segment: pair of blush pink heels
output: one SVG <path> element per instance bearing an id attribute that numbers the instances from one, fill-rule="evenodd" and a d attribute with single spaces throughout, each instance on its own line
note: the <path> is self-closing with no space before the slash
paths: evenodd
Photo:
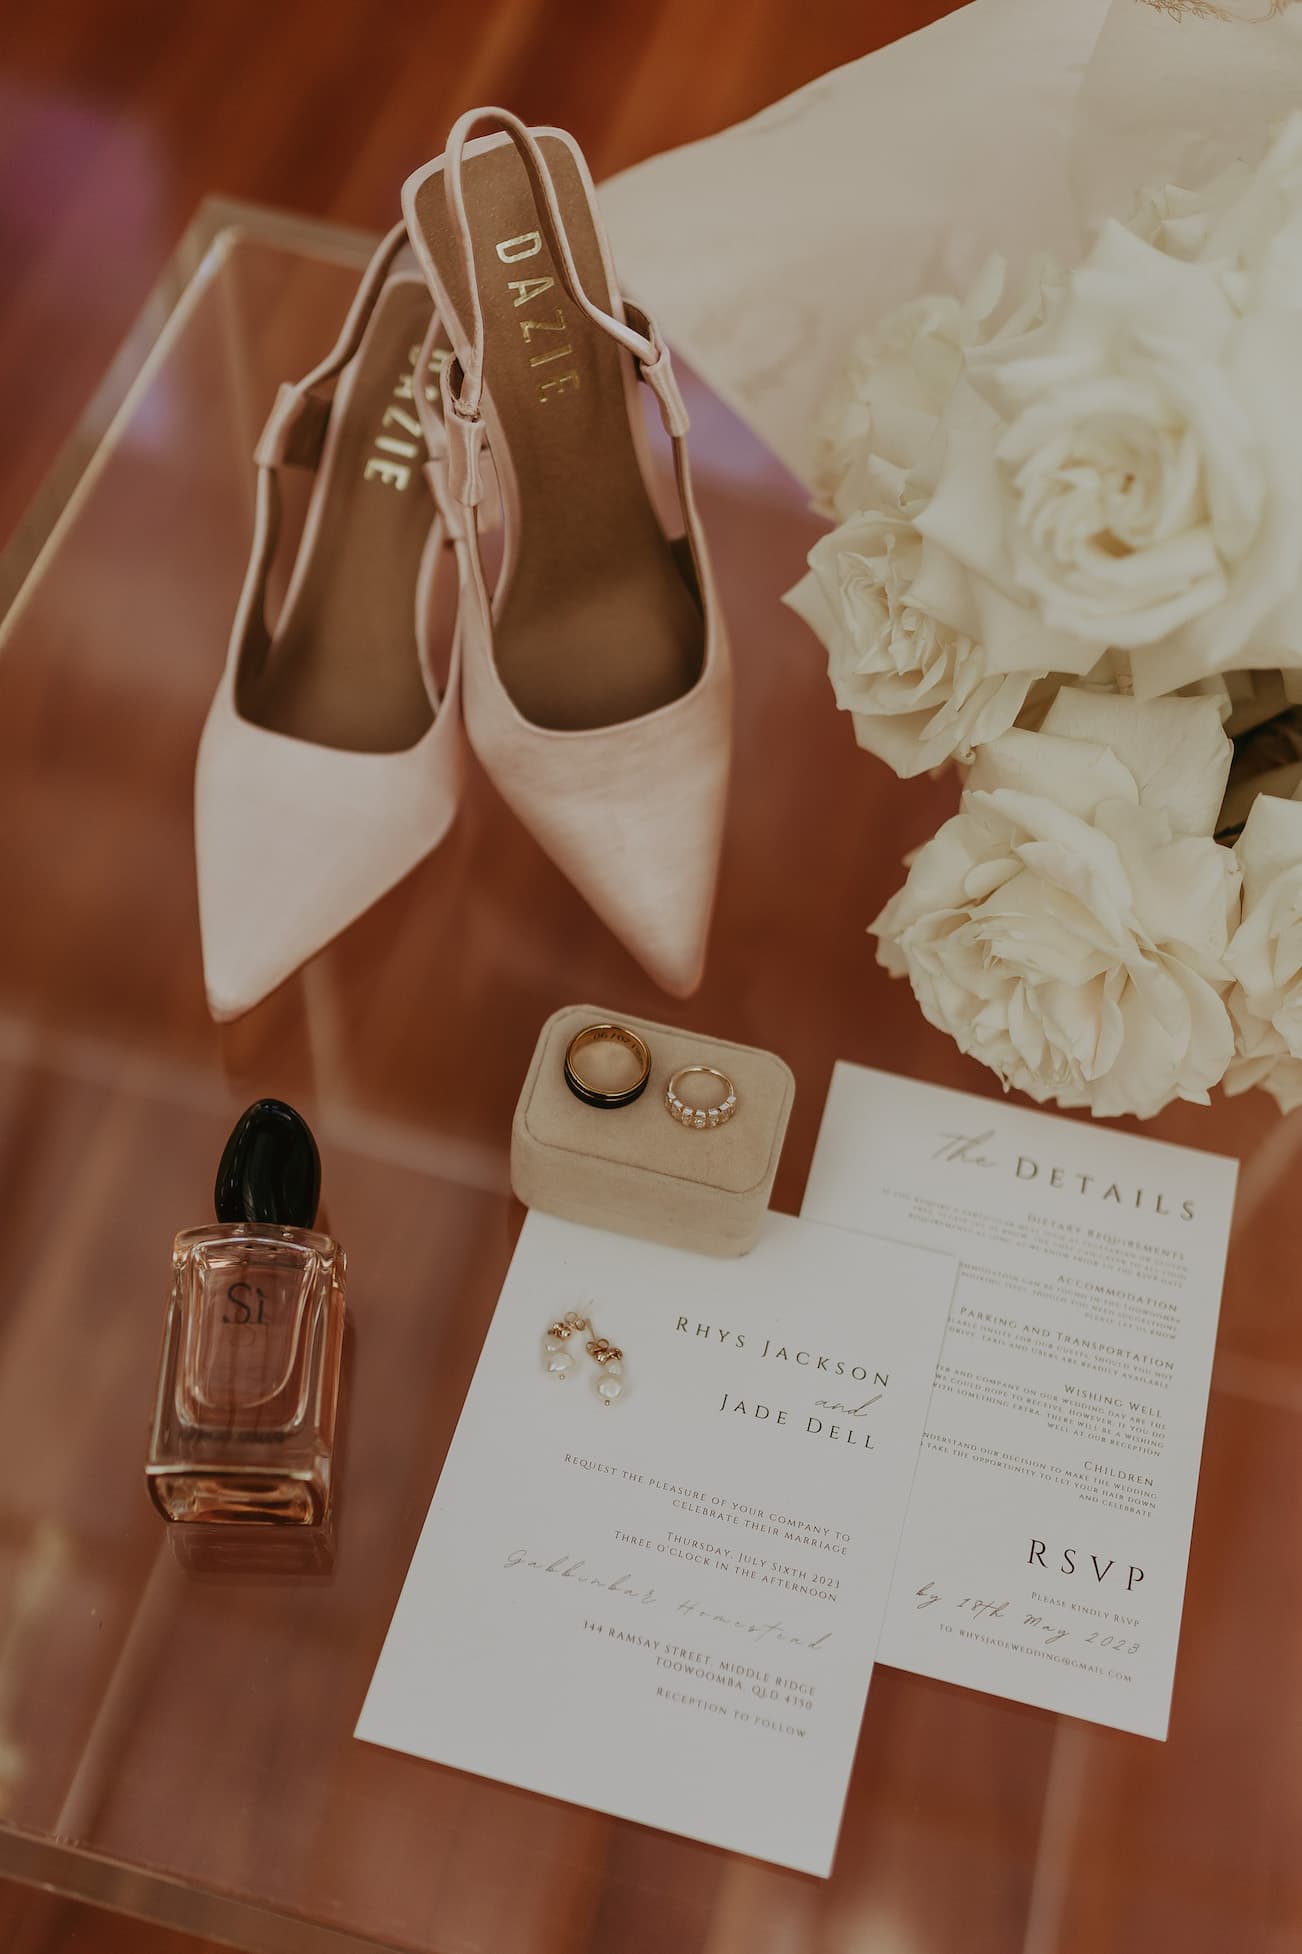
<path id="1" fill-rule="evenodd" d="M 213 1016 L 226 1020 L 252 1007 L 402 878 L 443 839 L 457 809 L 465 735 L 504 798 L 600 916 L 665 991 L 685 996 L 700 983 L 717 871 L 730 751 L 730 662 L 688 470 L 685 415 L 668 354 L 650 319 L 621 297 L 583 156 L 569 136 L 488 108 L 460 118 L 443 155 L 403 186 L 404 219 L 377 249 L 332 353 L 299 384 L 282 387 L 257 449 L 256 534 L 224 674 L 204 730 L 195 778 L 197 866 L 206 986 Z M 304 532 L 275 628 L 266 623 L 266 594 L 280 523 L 280 470 L 315 470 Z M 639 385 L 649 386 L 671 440 L 684 535 L 666 536 L 649 493 Z M 441 697 L 431 642 L 436 578 L 454 555 L 459 608 Z M 490 575 L 481 550 L 486 495 L 501 515 L 500 551 Z"/>

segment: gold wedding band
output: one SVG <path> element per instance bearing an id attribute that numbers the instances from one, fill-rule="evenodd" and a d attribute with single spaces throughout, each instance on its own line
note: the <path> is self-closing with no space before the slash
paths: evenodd
<path id="1" fill-rule="evenodd" d="M 731 1120 L 737 1109 L 738 1100 L 735 1086 L 728 1076 L 715 1068 L 701 1065 L 683 1067 L 671 1076 L 665 1091 L 664 1103 L 671 1117 L 683 1126 L 699 1130 L 718 1127 Z M 696 1096 L 690 1101 L 683 1098 L 681 1089 L 684 1083 L 693 1079 L 710 1080 L 721 1090 L 712 1100 L 703 1105 L 696 1103 Z"/>
<path id="2" fill-rule="evenodd" d="M 572 1093 L 585 1104 L 601 1109 L 619 1108 L 633 1103 L 642 1094 L 650 1077 L 651 1057 L 647 1044 L 638 1034 L 627 1027 L 616 1023 L 601 1023 L 583 1027 L 570 1042 L 564 1060 L 565 1081 Z M 583 1052 L 593 1047 L 617 1045 L 630 1055 L 636 1067 L 636 1076 L 626 1085 L 613 1089 L 597 1085 L 583 1075 L 577 1062 Z"/>

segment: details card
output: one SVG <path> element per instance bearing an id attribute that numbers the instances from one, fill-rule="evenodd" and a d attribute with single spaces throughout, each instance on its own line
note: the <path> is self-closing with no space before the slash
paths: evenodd
<path id="1" fill-rule="evenodd" d="M 356 1731 L 362 1739 L 810 1873 L 828 1875 L 957 1267 L 951 1257 L 775 1215 L 748 1257 L 718 1261 L 533 1214 L 529 1214 Z M 543 1372 L 543 1332 L 573 1310 L 622 1351 L 623 1396 L 607 1404 L 596 1393 L 601 1372 L 574 1336 L 575 1369 L 560 1382 Z"/>
<path id="2" fill-rule="evenodd" d="M 953 1253 L 962 1261 L 878 1658 L 894 1666 L 1160 1739 L 1167 1729 L 1213 1351 L 1237 1174 L 1237 1162 L 841 1063 L 835 1073 L 804 1203 L 805 1216 Z"/>

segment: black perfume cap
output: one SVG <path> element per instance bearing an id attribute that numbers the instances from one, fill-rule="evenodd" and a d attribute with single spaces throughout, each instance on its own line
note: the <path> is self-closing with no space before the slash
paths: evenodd
<path id="1" fill-rule="evenodd" d="M 214 1193 L 215 1216 L 219 1222 L 265 1224 L 311 1229 L 316 1220 L 320 1191 L 320 1160 L 313 1134 L 303 1117 L 287 1104 L 275 1099 L 259 1099 L 240 1118 L 226 1143 L 217 1172 Z"/>

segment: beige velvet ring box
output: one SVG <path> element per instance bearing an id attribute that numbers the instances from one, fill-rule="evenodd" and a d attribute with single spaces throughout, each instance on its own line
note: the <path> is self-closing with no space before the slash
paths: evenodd
<path id="1" fill-rule="evenodd" d="M 585 1004 L 560 1009 L 544 1024 L 514 1116 L 511 1155 L 512 1185 L 525 1204 L 585 1224 L 718 1256 L 741 1256 L 753 1247 L 762 1228 L 796 1089 L 790 1068 L 775 1054 Z M 646 1040 L 652 1061 L 647 1089 L 632 1104 L 613 1108 L 592 1107 L 575 1096 L 564 1079 L 565 1054 L 571 1041 L 586 1025 L 613 1022 L 623 1024 Z M 672 1118 L 664 1103 L 665 1086 L 676 1070 L 695 1065 L 711 1067 L 733 1080 L 738 1108 L 729 1123 L 705 1131 L 684 1127 Z"/>

